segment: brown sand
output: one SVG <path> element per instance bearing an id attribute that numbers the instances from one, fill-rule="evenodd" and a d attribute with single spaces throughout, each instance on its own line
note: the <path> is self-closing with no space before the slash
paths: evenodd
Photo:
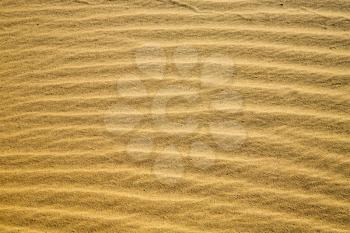
<path id="1" fill-rule="evenodd" d="M 219 233 L 250 232 L 350 232 L 350 93 L 350 0 L 241 1 L 237 0 L 42 0 L 1 0 L 0 5 L 0 81 L 1 110 L 0 121 L 0 232 L 76 232 L 80 233 L 103 232 L 167 232 Z"/>

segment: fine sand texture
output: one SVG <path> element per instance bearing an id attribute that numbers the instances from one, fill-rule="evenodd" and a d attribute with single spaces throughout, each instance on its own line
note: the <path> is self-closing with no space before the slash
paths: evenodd
<path id="1" fill-rule="evenodd" d="M 333 232 L 342 233 L 350 231 L 350 1 L 345 0 L 47 0 L 0 0 L 0 233 L 206 233 Z"/>

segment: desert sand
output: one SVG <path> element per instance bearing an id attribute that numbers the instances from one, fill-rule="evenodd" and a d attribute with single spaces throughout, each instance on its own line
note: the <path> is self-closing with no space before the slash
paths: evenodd
<path id="1" fill-rule="evenodd" d="M 77 232 L 82 233 L 102 232 L 111 233 L 179 233 L 350 232 L 350 2 L 346 0 L 243 0 L 15 0 L 1 0 L 0 8 L 0 232 L 47 233 Z"/>

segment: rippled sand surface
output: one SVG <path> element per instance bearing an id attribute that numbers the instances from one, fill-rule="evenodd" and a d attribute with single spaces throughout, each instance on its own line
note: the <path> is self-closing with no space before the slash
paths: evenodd
<path id="1" fill-rule="evenodd" d="M 1 0 L 0 7 L 0 232 L 47 233 L 90 233 L 95 232 L 118 233 L 193 233 L 336 232 L 350 232 L 350 2 L 346 0 L 292 0 L 288 1 L 258 0 L 53 0 Z"/>

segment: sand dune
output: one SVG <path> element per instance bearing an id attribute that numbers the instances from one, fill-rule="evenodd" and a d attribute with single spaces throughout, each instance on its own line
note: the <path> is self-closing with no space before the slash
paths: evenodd
<path id="1" fill-rule="evenodd" d="M 350 14 L 350 2 L 345 0 L 306 1 L 174 0 L 108 0 L 16 1 L 2 0 L 0 4 L 0 96 L 0 232 L 171 232 L 212 233 L 257 232 L 350 232 Z"/>

